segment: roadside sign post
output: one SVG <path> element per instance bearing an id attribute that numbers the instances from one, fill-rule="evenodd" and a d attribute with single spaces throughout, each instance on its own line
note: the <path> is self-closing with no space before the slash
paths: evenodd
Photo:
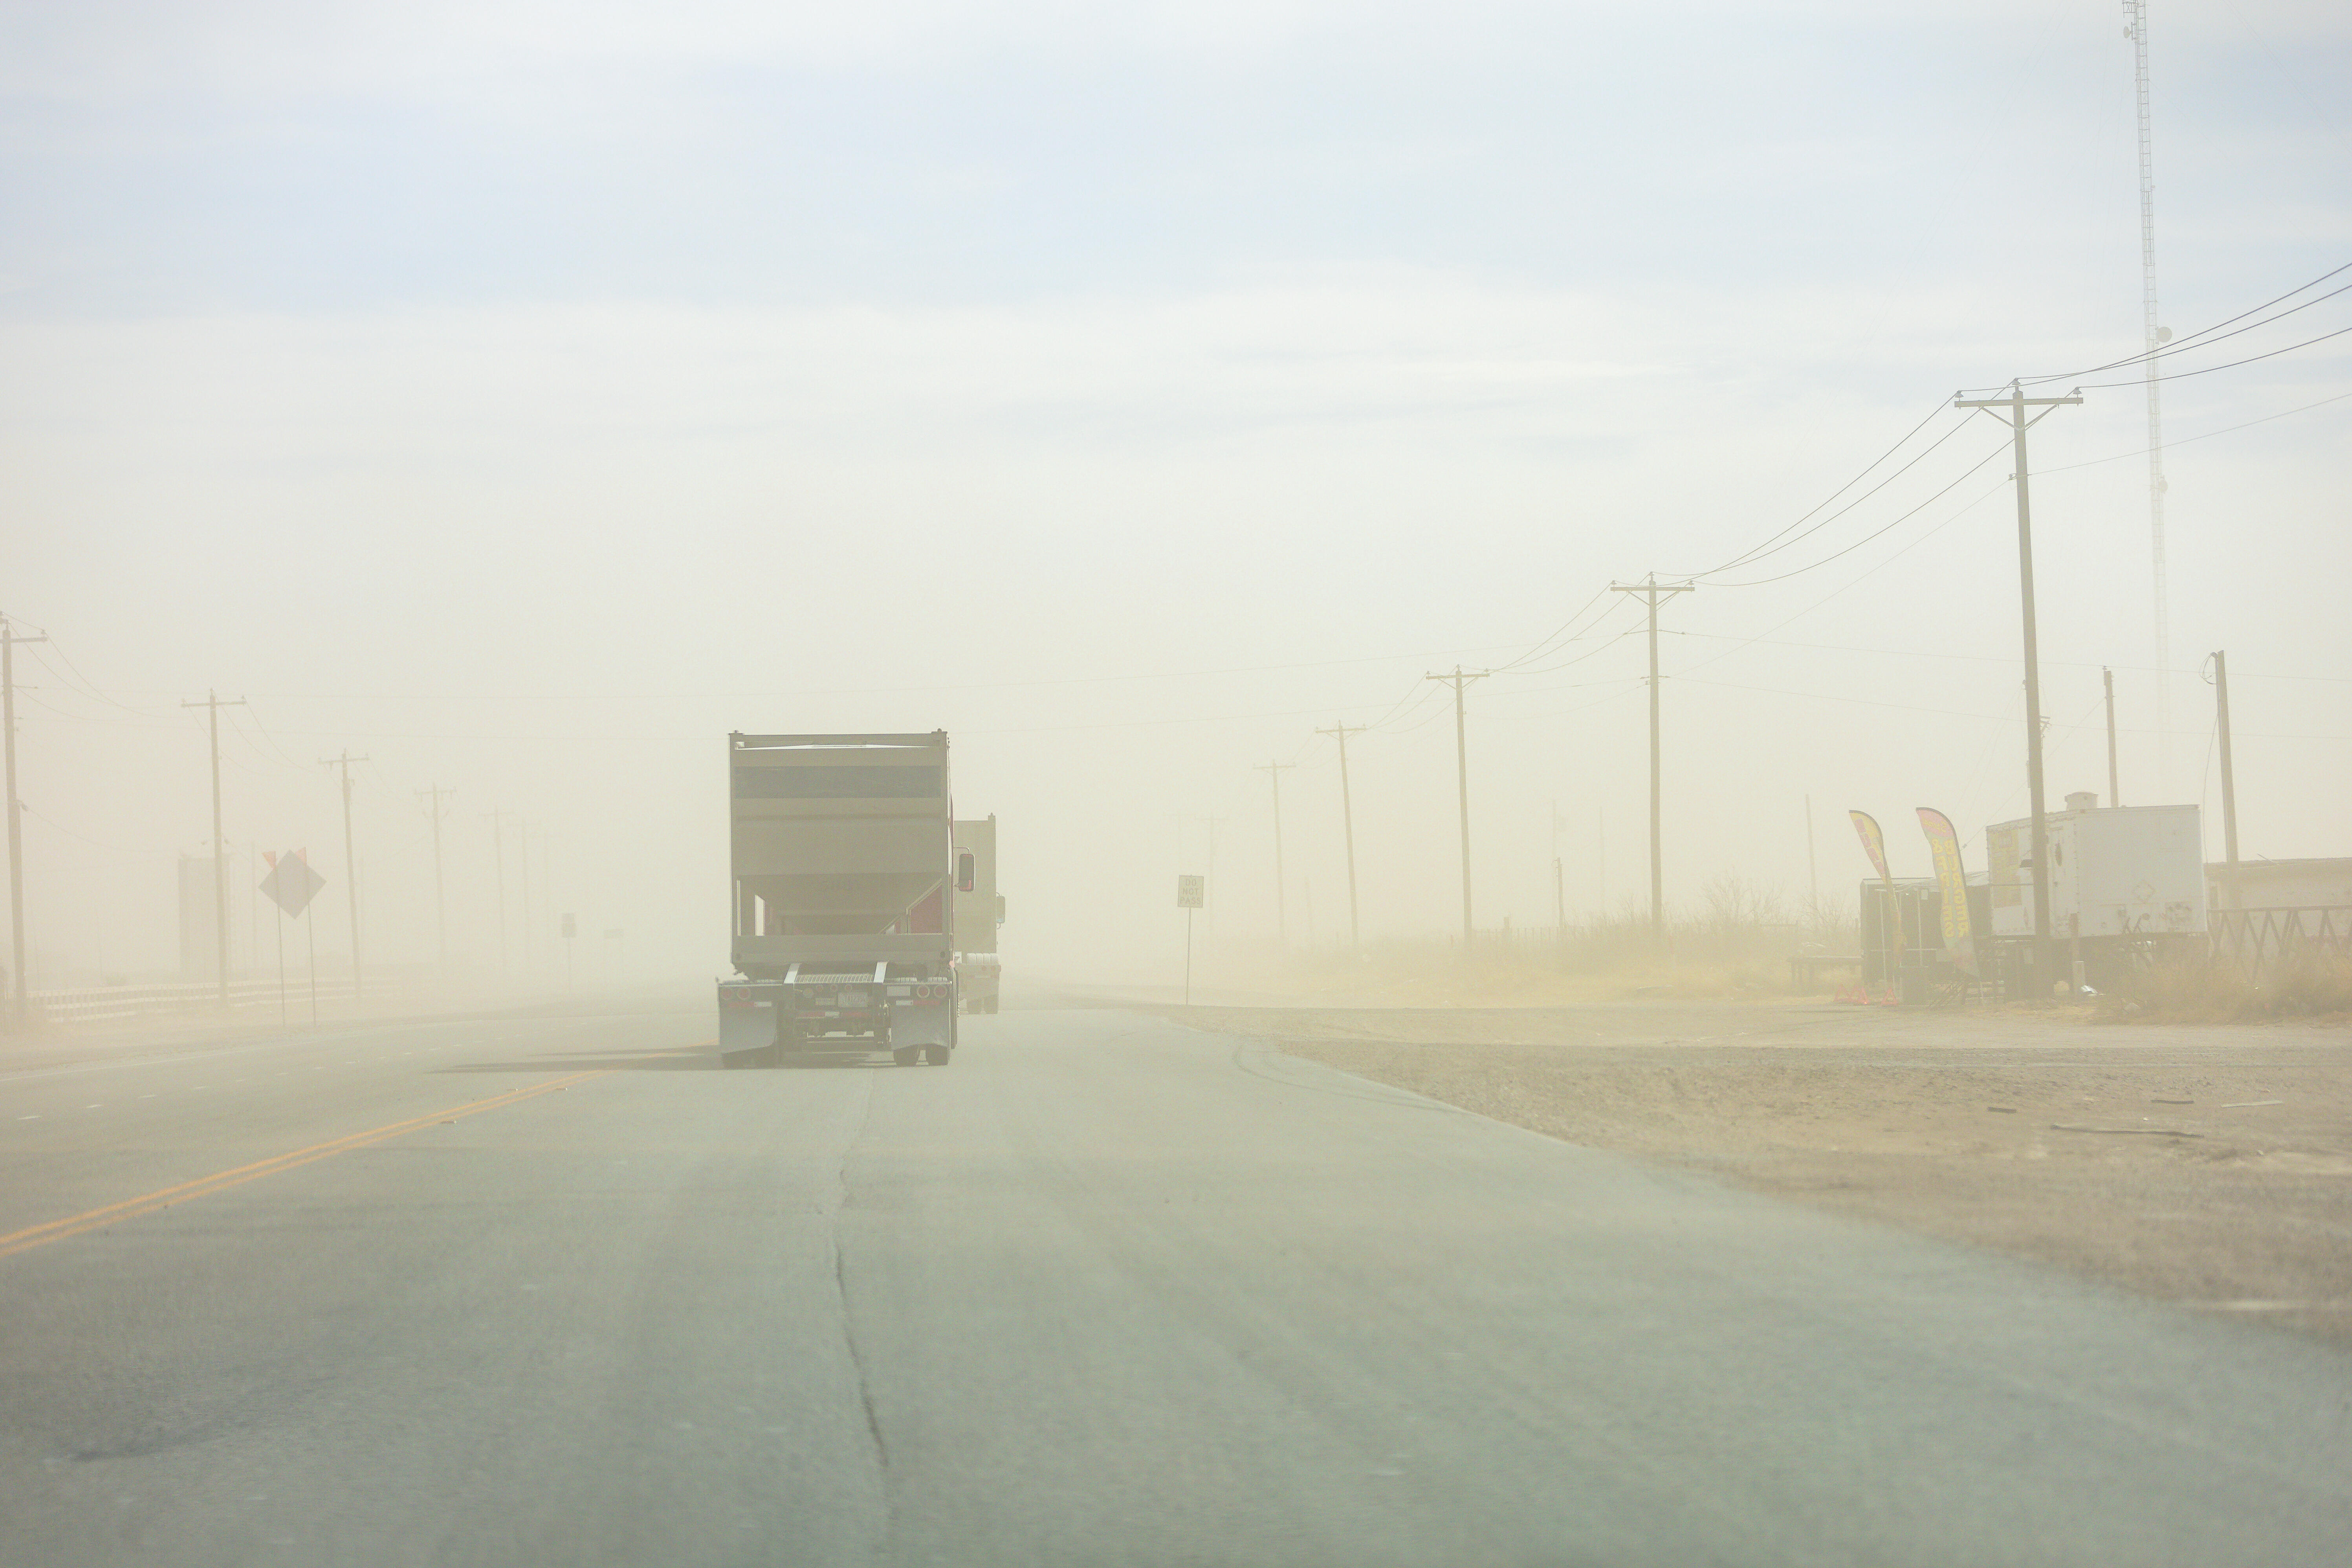
<path id="1" fill-rule="evenodd" d="M 278 925 L 278 948 L 281 1026 L 286 1022 L 287 1005 L 284 958 L 284 916 L 304 914 L 326 881 L 308 864 L 306 852 L 299 850 L 281 855 L 265 854 L 271 868 L 260 884 L 260 889 L 282 911 Z M 312 1021 L 317 1022 L 315 945 L 312 942 L 310 956 Z"/>
<path id="2" fill-rule="evenodd" d="M 1203 907 L 1205 902 L 1205 877 L 1198 875 L 1180 875 L 1178 879 L 1177 903 L 1186 913 L 1186 934 L 1183 1005 L 1189 1007 L 1192 981 L 1192 937 L 1194 911 Z"/>

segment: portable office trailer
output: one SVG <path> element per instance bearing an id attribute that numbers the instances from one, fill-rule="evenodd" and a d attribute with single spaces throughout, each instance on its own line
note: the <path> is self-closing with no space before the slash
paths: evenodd
<path id="1" fill-rule="evenodd" d="M 2091 805 L 2044 815 L 2050 858 L 2051 937 L 2061 939 L 2143 938 L 2202 933 L 2207 928 L 2207 904 L 2200 808 L 2194 805 L 2099 808 Z M 2011 940 L 2035 936 L 2031 819 L 1988 826 L 1993 936 Z M 2078 795 L 2070 803 L 2095 798 Z"/>

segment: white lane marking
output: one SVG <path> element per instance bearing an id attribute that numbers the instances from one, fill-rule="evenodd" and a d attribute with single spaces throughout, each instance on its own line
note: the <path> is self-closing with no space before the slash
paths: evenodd
<path id="1" fill-rule="evenodd" d="M 20 1121 L 25 1121 L 40 1119 L 37 1114 L 30 1114 L 28 1115 L 21 1115 L 16 1119 Z"/>

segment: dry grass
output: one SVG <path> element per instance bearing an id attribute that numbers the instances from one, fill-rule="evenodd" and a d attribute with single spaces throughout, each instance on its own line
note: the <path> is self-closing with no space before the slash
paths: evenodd
<path id="1" fill-rule="evenodd" d="M 2352 962 L 2325 954 L 2313 954 L 2252 979 L 2233 964 L 2202 962 L 2168 964 L 2144 971 L 2109 998 L 2097 1015 L 2101 1022 L 2219 1024 L 2287 1020 L 2352 1021 Z"/>
<path id="2" fill-rule="evenodd" d="M 1314 1004 L 1392 1006 L 1554 1005 L 1629 1001 L 1769 1000 L 1794 994 L 1788 959 L 1801 949 L 1851 952 L 1854 935 L 1829 921 L 1788 919 L 1779 904 L 1736 884 L 1712 890 L 1706 912 L 1670 921 L 1661 944 L 1645 918 L 1633 914 L 1592 919 L 1568 928 L 1483 932 L 1467 952 L 1458 940 L 1391 941 L 1370 944 L 1360 955 L 1340 948 L 1260 955 L 1242 977 L 1251 985 Z"/>

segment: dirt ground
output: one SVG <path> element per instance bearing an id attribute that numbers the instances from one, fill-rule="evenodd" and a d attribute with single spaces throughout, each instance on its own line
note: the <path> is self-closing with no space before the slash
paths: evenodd
<path id="1" fill-rule="evenodd" d="M 1759 1190 L 2024 1256 L 2210 1310 L 2236 1312 L 2352 1343 L 2352 1028 L 2335 1026 L 2113 1026 L 2047 1013 L 1916 1012 L 1802 1003 L 1504 1008 L 1196 1007 L 1164 1011 L 1192 1026 L 1270 1039 L 1288 1052 L 1563 1139 L 1706 1169 Z"/>

